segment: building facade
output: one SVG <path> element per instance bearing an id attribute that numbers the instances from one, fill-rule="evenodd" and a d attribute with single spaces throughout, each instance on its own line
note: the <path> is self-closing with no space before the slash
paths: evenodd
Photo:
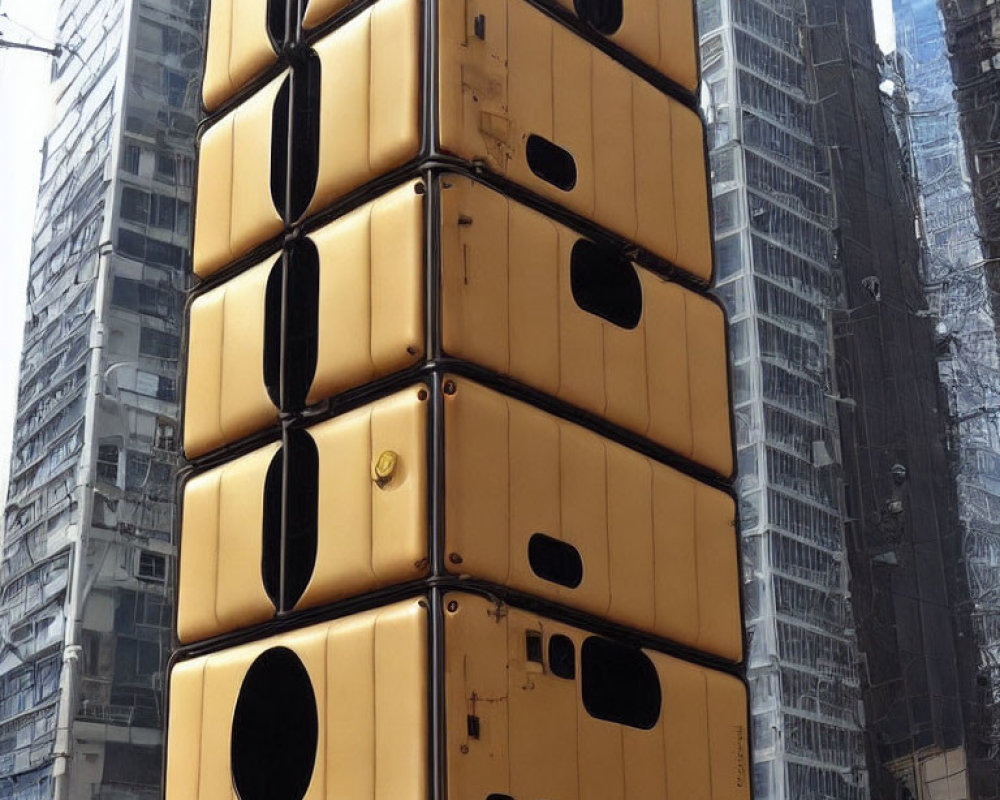
<path id="1" fill-rule="evenodd" d="M 794 0 L 702 0 L 699 4 L 705 112 L 709 123 L 713 181 L 718 291 L 729 311 L 745 573 L 745 612 L 750 640 L 749 673 L 752 697 L 755 793 L 763 799 L 818 797 L 858 800 L 869 797 L 856 641 L 850 604 L 836 377 L 829 309 L 845 307 L 838 265 L 837 224 L 830 155 L 815 124 L 819 110 L 817 86 L 809 50 L 809 15 L 817 4 Z"/>
<path id="2" fill-rule="evenodd" d="M 997 9 L 992 3 L 894 0 L 897 34 L 896 121 L 910 169 L 917 182 L 920 207 L 917 223 L 921 244 L 921 278 L 938 337 L 938 369 L 948 413 L 948 439 L 951 473 L 957 477 L 958 517 L 955 584 L 957 601 L 954 611 L 970 798 L 1000 798 L 1000 568 L 1000 366 L 996 322 L 996 262 L 997 197 L 993 182 L 998 79 L 995 68 Z"/>
<path id="3" fill-rule="evenodd" d="M 56 35 L 63 52 L 53 62 L 54 124 L 46 139 L 36 220 L 9 491 L 4 517 L 0 611 L 0 797 L 26 800 L 151 798 L 159 796 L 163 723 L 163 676 L 171 645 L 174 502 L 173 478 L 178 462 L 178 358 L 188 251 L 204 9 L 202 0 L 63 0 Z"/>
<path id="4" fill-rule="evenodd" d="M 872 798 L 969 798 L 957 652 L 962 643 L 954 619 L 963 595 L 957 579 L 958 533 L 957 495 L 948 452 L 947 403 L 942 399 L 937 368 L 939 344 L 921 277 L 921 253 L 914 223 L 919 209 L 914 179 L 894 133 L 892 109 L 897 101 L 878 89 L 888 67 L 875 45 L 871 16 L 860 2 L 839 8 L 829 3 L 827 20 L 838 24 L 813 28 L 812 46 L 825 142 L 830 149 L 837 215 L 838 265 L 844 288 L 844 309 L 831 309 L 841 429 L 848 558 L 865 718 L 864 730 Z"/>
<path id="5" fill-rule="evenodd" d="M 921 115 L 899 112 L 900 92 L 891 101 L 878 89 L 884 75 L 868 0 L 705 0 L 699 3 L 705 108 L 711 132 L 719 293 L 729 307 L 739 456 L 757 796 L 761 798 L 960 798 L 996 796 L 973 781 L 969 686 L 977 671 L 969 660 L 969 591 L 961 561 L 970 541 L 960 533 L 964 488 L 956 489 L 952 427 L 957 393 L 972 373 L 954 373 L 942 327 L 942 296 L 927 279 L 928 244 L 920 223 L 929 212 L 913 150 L 893 132 Z M 992 318 L 988 303 L 954 323 L 984 335 L 968 339 L 982 386 L 958 418 L 984 406 L 992 384 Z M 968 221 L 966 194 L 941 195 L 937 212 Z M 958 262 L 976 261 L 958 246 Z M 964 420 L 985 434 L 983 419 Z"/>

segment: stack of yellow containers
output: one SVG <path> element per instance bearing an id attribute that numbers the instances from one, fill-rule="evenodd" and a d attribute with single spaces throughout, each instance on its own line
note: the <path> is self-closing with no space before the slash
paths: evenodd
<path id="1" fill-rule="evenodd" d="M 207 116 L 200 135 L 193 269 L 199 280 L 189 303 L 184 448 L 191 465 L 183 483 L 177 609 L 178 652 L 169 675 L 166 800 L 745 800 L 750 797 L 749 758 L 725 320 L 709 289 L 712 257 L 703 126 L 696 111 L 697 55 L 692 0 L 211 0 L 203 94 Z"/>

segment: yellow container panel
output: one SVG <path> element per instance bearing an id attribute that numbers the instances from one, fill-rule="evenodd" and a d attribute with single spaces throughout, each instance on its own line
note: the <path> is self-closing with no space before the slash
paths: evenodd
<path id="1" fill-rule="evenodd" d="M 193 254 L 193 270 L 198 277 L 207 277 L 282 231 L 283 223 L 279 210 L 274 207 L 270 187 L 272 151 L 272 117 L 275 104 L 288 76 L 284 73 L 209 128 L 200 140 Z"/>
<path id="2" fill-rule="evenodd" d="M 293 610 L 304 610 L 428 575 L 427 388 L 416 386 L 316 425 L 306 432 L 317 453 L 315 554 L 301 563 L 302 550 L 290 554 L 288 561 L 307 571 L 300 595 L 293 599 Z M 274 444 L 198 475 L 186 484 L 181 535 L 179 638 L 186 643 L 226 633 L 273 618 L 276 609 L 265 588 L 263 572 L 264 492 L 268 469 L 281 445 Z"/>
<path id="3" fill-rule="evenodd" d="M 314 573 L 295 609 L 319 606 L 389 585 L 428 575 L 427 484 L 427 433 L 428 395 L 425 387 L 416 386 L 308 429 L 319 453 L 318 508 L 318 546 Z"/>
<path id="4" fill-rule="evenodd" d="M 702 124 L 695 113 L 660 92 L 566 28 L 521 0 L 471 0 L 440 5 L 440 136 L 442 149 L 464 159 L 483 162 L 495 171 L 660 256 L 701 279 L 711 280 L 712 262 Z"/>
<path id="5" fill-rule="evenodd" d="M 589 431 L 466 380 L 457 379 L 454 393 L 445 397 L 445 553 L 454 570 L 529 593 L 737 662 L 742 658 L 742 629 L 734 501 L 726 494 Z"/>
<path id="6" fill-rule="evenodd" d="M 424 195 L 415 191 L 423 185 L 412 181 L 309 235 L 319 255 L 319 315 L 316 371 L 306 400 L 308 405 L 414 364 L 424 356 Z"/>
<path id="7" fill-rule="evenodd" d="M 305 31 L 312 30 L 350 5 L 351 0 L 307 0 L 303 16 L 302 26 Z"/>
<path id="8" fill-rule="evenodd" d="M 382 0 L 313 45 L 320 62 L 319 133 L 319 155 L 316 188 L 306 214 L 318 212 L 349 192 L 409 161 L 418 154 L 420 143 L 419 105 L 420 99 L 420 3 L 416 0 Z"/>
<path id="9" fill-rule="evenodd" d="M 558 4 L 575 15 L 593 29 L 689 91 L 696 92 L 698 84 L 698 77 L 695 46 L 696 36 L 695 31 L 694 4 L 688 0 L 607 0 L 603 2 L 593 2 L 589 0 L 556 0 Z"/>
<path id="10" fill-rule="evenodd" d="M 236 0 L 211 0 L 206 47 L 206 59 L 203 83 L 203 101 L 206 109 L 211 112 L 277 61 L 277 55 L 267 29 L 268 0 L 238 0 L 239 13 L 235 13 Z"/>
<path id="11" fill-rule="evenodd" d="M 281 445 L 276 443 L 192 478 L 185 486 L 182 518 L 177 627 L 178 637 L 182 643 L 188 643 L 270 620 L 276 610 L 261 581 L 265 483 L 268 470 Z"/>
<path id="12" fill-rule="evenodd" d="M 259 431 L 278 422 L 278 413 L 264 384 L 263 357 L 265 342 L 265 296 L 268 279 L 274 269 L 279 269 L 280 260 L 273 257 L 195 299 L 190 307 L 187 378 L 185 396 L 184 447 L 187 457 L 192 458 Z"/>
<path id="13" fill-rule="evenodd" d="M 295 787 L 294 796 L 309 800 L 348 798 L 355 800 L 419 800 L 428 796 L 428 696 L 427 611 L 422 602 L 413 600 L 184 662 L 171 670 L 165 800 L 218 800 L 222 798 L 284 796 Z"/>
<path id="14" fill-rule="evenodd" d="M 612 258 L 570 229 L 468 178 L 446 175 L 442 195 L 442 333 L 445 352 L 499 372 L 632 431 L 728 477 L 733 469 L 724 314 L 716 304 L 634 265 Z"/>
<path id="15" fill-rule="evenodd" d="M 446 725 L 448 797 L 481 798 L 497 795 L 518 798 L 558 798 L 562 800 L 689 800 L 749 800 L 745 686 L 737 679 L 654 652 L 629 648 L 517 609 L 498 607 L 484 598 L 450 593 L 445 599 Z"/>

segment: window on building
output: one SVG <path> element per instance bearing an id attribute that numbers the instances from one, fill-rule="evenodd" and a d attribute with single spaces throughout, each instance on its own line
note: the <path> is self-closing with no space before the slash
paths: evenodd
<path id="1" fill-rule="evenodd" d="M 140 336 L 139 353 L 143 355 L 168 359 L 177 359 L 179 350 L 179 339 L 177 335 L 145 327 L 141 329 Z"/>
<path id="2" fill-rule="evenodd" d="M 107 444 L 103 444 L 98 446 L 97 469 L 97 476 L 99 480 L 112 484 L 117 484 L 118 476 L 119 448 L 115 445 Z"/>
<path id="3" fill-rule="evenodd" d="M 32 637 L 32 625 L 30 621 L 26 623 L 13 628 L 10 631 L 9 637 L 11 642 L 15 644 L 26 641 Z"/>
<path id="4" fill-rule="evenodd" d="M 176 385 L 176 379 L 163 376 L 158 376 L 157 398 L 169 402 L 175 402 L 177 398 Z"/>
<path id="5" fill-rule="evenodd" d="M 177 186 L 190 187 L 194 186 L 195 170 L 195 163 L 194 159 L 189 157 L 179 155 L 175 157 L 176 167 L 176 178 L 174 182 Z"/>
<path id="6" fill-rule="evenodd" d="M 175 426 L 172 420 L 157 419 L 156 426 L 155 448 L 163 450 L 174 450 L 176 442 L 175 435 Z"/>
<path id="7" fill-rule="evenodd" d="M 184 108 L 185 102 L 188 85 L 188 78 L 186 74 L 167 69 L 163 69 L 163 93 L 167 100 L 168 105 L 175 108 Z"/>
<path id="8" fill-rule="evenodd" d="M 118 232 L 118 249 L 121 255 L 139 260 L 145 259 L 146 242 L 146 238 L 141 234 L 122 228 Z"/>
<path id="9" fill-rule="evenodd" d="M 123 219 L 145 225 L 149 221 L 150 213 L 150 197 L 149 193 L 127 186 L 122 190 L 121 209 L 121 215 Z"/>
<path id="10" fill-rule="evenodd" d="M 141 18 L 137 27 L 136 42 L 136 48 L 141 51 L 156 54 L 160 54 L 163 40 L 163 26 Z"/>
<path id="11" fill-rule="evenodd" d="M 134 490 L 142 488 L 146 485 L 149 475 L 150 457 L 144 454 L 133 452 L 128 452 L 126 462 L 125 489 Z"/>
<path id="12" fill-rule="evenodd" d="M 116 638 L 115 655 L 115 674 L 114 679 L 119 685 L 128 684 L 145 683 L 148 687 L 148 682 L 153 674 L 159 671 L 160 665 L 160 646 L 158 642 L 140 641 L 131 637 L 120 636 Z"/>
<path id="13" fill-rule="evenodd" d="M 175 245 L 157 240 L 149 237 L 146 241 L 146 260 L 150 263 L 174 267 L 181 267 L 183 263 L 184 253 L 183 249 Z"/>
<path id="14" fill-rule="evenodd" d="M 173 154 L 168 152 L 158 151 L 155 158 L 155 172 L 158 179 L 172 181 L 176 178 L 176 162 Z"/>
<path id="15" fill-rule="evenodd" d="M 125 144 L 122 153 L 122 169 L 127 172 L 134 175 L 138 175 L 140 170 L 141 158 L 141 149 L 138 145 L 132 144 Z"/>
<path id="16" fill-rule="evenodd" d="M 166 557 L 163 555 L 142 550 L 139 555 L 138 572 L 137 577 L 143 580 L 159 582 L 166 582 Z"/>
<path id="17" fill-rule="evenodd" d="M 184 235 L 188 235 L 190 231 L 190 205 L 186 202 L 179 200 L 175 202 L 177 206 L 176 213 L 176 225 L 175 229 L 178 234 Z"/>
<path id="18" fill-rule="evenodd" d="M 173 230 L 176 222 L 176 203 L 175 199 L 154 193 L 151 197 L 149 224 L 155 227 L 167 230 Z"/>
<path id="19" fill-rule="evenodd" d="M 176 292 L 169 288 L 149 282 L 120 277 L 116 277 L 113 282 L 112 295 L 112 304 L 117 307 L 160 317 L 166 319 L 173 319 L 177 305 L 177 299 Z"/>

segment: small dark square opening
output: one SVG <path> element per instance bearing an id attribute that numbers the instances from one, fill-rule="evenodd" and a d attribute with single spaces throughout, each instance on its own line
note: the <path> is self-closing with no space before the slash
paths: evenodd
<path id="1" fill-rule="evenodd" d="M 530 662 L 543 663 L 542 636 L 540 632 L 530 630 L 525 632 L 526 660 Z"/>

